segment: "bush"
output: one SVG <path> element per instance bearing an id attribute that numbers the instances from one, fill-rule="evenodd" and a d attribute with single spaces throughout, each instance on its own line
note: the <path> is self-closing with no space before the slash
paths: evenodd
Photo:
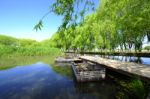
<path id="1" fill-rule="evenodd" d="M 144 49 L 148 51 L 150 50 L 150 46 L 145 46 Z"/>

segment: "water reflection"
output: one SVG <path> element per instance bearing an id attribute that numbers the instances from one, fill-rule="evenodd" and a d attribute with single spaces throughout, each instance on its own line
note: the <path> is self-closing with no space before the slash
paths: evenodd
<path id="1" fill-rule="evenodd" d="M 68 76 L 66 75 L 62 75 L 59 71 L 55 71 L 52 67 L 46 64 L 42 63 L 39 63 L 28 66 L 19 66 L 11 69 L 3 70 L 0 71 L 0 99 L 101 99 L 112 99 L 115 97 L 115 93 L 117 89 L 116 85 L 111 82 L 104 81 L 96 83 L 89 83 L 79 84 L 75 82 L 73 78 L 66 77 Z M 71 69 L 66 68 L 64 72 Z M 67 75 L 71 75 L 73 74 L 69 74 Z"/>
<path id="2" fill-rule="evenodd" d="M 95 82 L 83 83 L 77 83 L 75 84 L 76 88 L 76 91 L 82 93 L 87 94 L 91 94 L 96 96 L 100 98 L 101 99 L 115 99 L 117 91 L 117 89 L 115 85 L 114 84 L 113 85 L 111 81 L 103 81 L 99 82 Z"/>
<path id="3" fill-rule="evenodd" d="M 100 55 L 100 57 L 107 58 L 111 59 L 118 60 L 125 62 L 133 62 L 141 64 L 150 65 L 150 58 L 145 57 L 141 57 L 127 56 L 107 56 L 109 55 L 104 56 Z M 97 56 L 97 55 L 96 54 L 96 56 Z"/>

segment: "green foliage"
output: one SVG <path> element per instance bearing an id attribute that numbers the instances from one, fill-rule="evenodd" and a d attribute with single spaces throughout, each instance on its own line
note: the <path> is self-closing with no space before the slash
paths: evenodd
<path id="1" fill-rule="evenodd" d="M 144 49 L 148 51 L 150 50 L 150 46 L 145 46 Z"/>
<path id="2" fill-rule="evenodd" d="M 37 31 L 42 29 L 43 25 L 43 23 L 41 19 L 35 26 L 34 29 Z"/>
<path id="3" fill-rule="evenodd" d="M 90 14 L 83 19 L 85 20 L 81 20 L 79 24 L 71 25 L 67 25 L 66 23 L 67 27 L 64 29 L 62 29 L 55 34 L 51 39 L 55 44 L 54 45 L 65 50 L 72 50 L 77 51 L 92 50 L 96 49 L 101 50 L 108 49 L 112 51 L 119 48 L 121 51 L 126 50 L 130 51 L 134 49 L 136 51 L 141 51 L 142 49 L 142 41 L 143 43 L 145 37 L 150 38 L 150 21 L 147 19 L 150 19 L 150 1 L 148 0 L 116 0 L 101 0 L 100 3 L 99 7 L 94 13 Z M 71 6 L 73 2 L 69 3 L 65 0 L 66 1 L 56 0 L 58 1 L 55 5 L 56 10 L 58 6 L 60 11 L 56 11 L 56 14 L 64 15 L 64 13 L 68 10 L 68 13 L 73 13 L 68 9 L 67 8 L 70 4 Z M 60 2 L 62 2 L 62 5 L 59 5 Z M 80 0 L 85 2 L 87 1 L 85 0 Z M 66 4 L 65 8 L 60 8 L 65 6 Z M 76 4 L 76 0 L 74 2 Z M 61 10 L 65 10 L 64 12 Z"/>
<path id="4" fill-rule="evenodd" d="M 123 91 L 125 92 L 131 97 L 126 98 L 127 99 L 131 99 L 129 98 L 132 97 L 134 97 L 136 99 L 145 99 L 146 97 L 146 89 L 144 83 L 140 80 L 136 80 L 138 79 L 127 82 L 122 82 L 124 81 L 120 82 L 120 83 L 123 88 L 124 88 Z M 120 94 L 121 96 L 126 97 L 127 97 L 125 94 Z M 126 99 L 124 98 L 122 98 L 124 99 Z"/>
<path id="5" fill-rule="evenodd" d="M 60 29 L 62 28 L 66 28 L 76 23 L 77 23 L 78 18 L 84 18 L 85 13 L 91 9 L 94 8 L 94 2 L 90 0 L 57 0 L 52 4 L 51 8 L 52 10 L 55 14 L 63 16 L 63 21 L 61 26 Z"/>
<path id="6" fill-rule="evenodd" d="M 52 56 L 58 53 L 61 53 L 59 49 L 57 48 L 52 47 L 54 46 L 49 45 L 50 43 L 47 44 L 47 42 L 38 42 L 34 40 L 26 39 L 16 39 L 11 37 L 0 35 L 0 57 L 5 56 L 21 56 L 19 55 L 24 56 L 37 56 L 48 55 L 52 55 Z"/>
<path id="7" fill-rule="evenodd" d="M 18 46 L 19 48 L 20 46 L 23 47 L 32 46 L 38 43 L 39 42 L 34 41 L 36 40 L 25 39 L 21 39 L 17 42 L 19 43 Z"/>
<path id="8" fill-rule="evenodd" d="M 3 45 L 12 46 L 16 46 L 18 41 L 16 38 L 10 37 L 11 36 L 0 35 L 0 44 Z"/>

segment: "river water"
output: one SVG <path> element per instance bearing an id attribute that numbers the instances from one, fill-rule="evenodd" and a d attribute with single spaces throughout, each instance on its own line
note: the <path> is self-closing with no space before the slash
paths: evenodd
<path id="1" fill-rule="evenodd" d="M 122 96 L 128 97 L 128 94 L 127 94 L 123 91 L 124 87 L 123 88 L 118 84 L 117 84 L 113 78 L 108 77 L 104 80 L 96 82 L 82 83 L 77 83 L 73 75 L 72 70 L 70 66 L 56 66 L 52 65 L 42 62 L 36 62 L 36 63 L 29 65 L 15 66 L 17 67 L 9 68 L 4 70 L 0 70 L 0 99 L 122 99 L 119 97 L 124 97 Z M 127 98 L 125 99 L 129 99 L 131 98 Z"/>
<path id="2" fill-rule="evenodd" d="M 125 62 L 133 62 L 141 64 L 148 65 L 150 66 L 150 58 L 148 57 L 141 57 L 127 56 L 100 56 L 102 57 L 111 59 L 116 60 L 117 60 Z"/>
<path id="3" fill-rule="evenodd" d="M 52 66 L 42 63 L 37 63 L 27 66 L 20 66 L 13 68 L 5 70 L 1 70 L 0 73 L 0 99 L 101 99 L 110 99 L 115 97 L 115 94 L 113 93 L 116 93 L 117 89 L 116 85 L 109 81 L 103 81 L 96 83 L 88 83 L 80 84 L 75 82 L 73 78 L 74 77 L 65 76 L 59 73 L 54 71 L 52 68 Z M 70 68 L 68 67 L 68 69 L 72 69 Z"/>

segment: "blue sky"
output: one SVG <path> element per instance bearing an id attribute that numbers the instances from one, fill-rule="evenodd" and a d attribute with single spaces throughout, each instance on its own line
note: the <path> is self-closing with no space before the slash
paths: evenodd
<path id="1" fill-rule="evenodd" d="M 1 0 L 0 3 L 0 34 L 8 35 L 11 36 L 19 38 L 26 38 L 35 39 L 40 41 L 47 38 L 50 38 L 52 34 L 56 32 L 58 28 L 58 27 L 61 23 L 61 17 L 57 16 L 54 14 L 53 13 L 49 14 L 49 16 L 44 19 L 44 26 L 42 30 L 43 31 L 40 31 L 36 32 L 33 28 L 35 25 L 43 15 L 49 11 L 49 7 L 53 0 Z"/>
<path id="2" fill-rule="evenodd" d="M 41 31 L 36 32 L 33 28 L 35 25 L 43 15 L 49 11 L 49 9 L 50 5 L 56 0 L 0 0 L 0 34 L 8 35 L 11 36 L 19 38 L 25 38 L 34 39 L 40 41 L 51 37 L 57 30 L 60 25 L 61 25 L 62 19 L 60 16 L 57 16 L 53 13 L 49 14 L 44 20 L 44 26 Z M 98 0 L 95 1 L 98 2 Z M 97 4 L 98 6 L 98 3 Z"/>

